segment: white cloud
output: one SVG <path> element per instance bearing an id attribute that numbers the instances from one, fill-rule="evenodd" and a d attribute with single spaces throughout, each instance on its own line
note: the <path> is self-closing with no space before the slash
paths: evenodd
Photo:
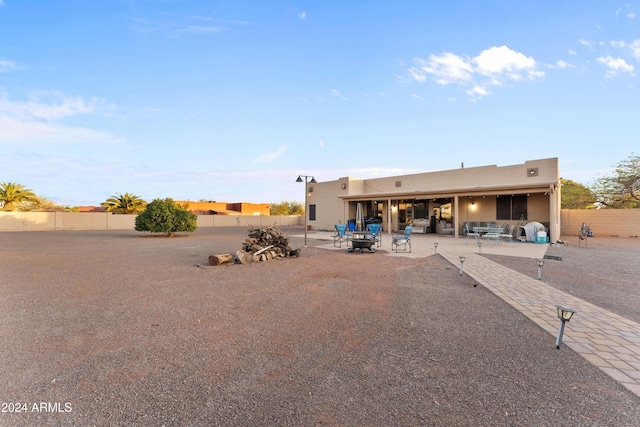
<path id="1" fill-rule="evenodd" d="M 421 101 L 425 98 L 424 97 L 417 94 L 411 94 L 411 97 L 420 101 Z"/>
<path id="2" fill-rule="evenodd" d="M 561 69 L 575 68 L 575 66 L 563 60 L 559 60 L 554 64 L 547 64 L 548 67 L 554 69 L 554 68 Z"/>
<path id="3" fill-rule="evenodd" d="M 415 65 L 408 70 L 411 78 L 416 81 L 421 82 L 431 79 L 441 85 L 456 84 L 462 86 L 471 86 L 467 93 L 475 99 L 492 93 L 487 89 L 491 86 L 503 86 L 510 82 L 515 82 L 525 79 L 534 80 L 544 76 L 544 72 L 538 70 L 534 59 L 523 54 L 512 50 L 505 45 L 484 50 L 476 58 L 464 57 L 448 52 L 438 55 L 431 54 L 428 59 L 415 58 Z"/>
<path id="4" fill-rule="evenodd" d="M 620 72 L 625 72 L 633 75 L 634 68 L 633 65 L 627 63 L 624 59 L 620 58 L 614 58 L 610 56 L 600 57 L 596 59 L 598 63 L 605 65 L 609 69 L 606 74 L 607 77 L 612 77 L 616 76 Z"/>
<path id="5" fill-rule="evenodd" d="M 512 50 L 505 46 L 488 48 L 483 51 L 473 60 L 477 65 L 478 72 L 484 75 L 494 75 L 501 74 L 506 75 L 515 80 L 522 78 L 522 74 L 528 74 L 535 69 L 535 60 L 520 53 Z"/>
<path id="6" fill-rule="evenodd" d="M 247 25 L 247 22 L 241 21 L 219 21 L 212 17 L 192 15 L 188 16 L 164 15 L 160 18 L 146 17 L 134 17 L 130 18 L 130 30 L 136 32 L 146 34 L 165 34 L 171 37 L 177 37 L 187 34 L 195 34 L 199 35 L 206 34 L 214 34 L 226 32 L 232 30 L 236 27 Z"/>
<path id="7" fill-rule="evenodd" d="M 336 98 L 340 98 L 345 101 L 348 101 L 349 99 L 349 98 L 341 94 L 338 90 L 334 89 L 331 92 L 331 96 Z"/>
<path id="8" fill-rule="evenodd" d="M 24 140 L 45 143 L 53 142 L 64 143 L 91 143 L 100 142 L 125 143 L 125 139 L 116 137 L 108 133 L 80 127 L 66 126 L 44 122 L 21 120 L 14 118 L 0 115 L 0 146 L 5 142 L 14 142 L 20 140 Z"/>
<path id="9" fill-rule="evenodd" d="M 471 89 L 467 91 L 467 94 L 471 96 L 473 98 L 477 98 L 488 95 L 491 93 L 487 90 L 487 88 L 482 86 L 476 85 Z"/>
<path id="10" fill-rule="evenodd" d="M 578 42 L 582 45 L 587 47 L 591 47 L 592 45 L 592 43 L 588 41 L 583 39 L 579 39 Z"/>
<path id="11" fill-rule="evenodd" d="M 618 49 L 628 49 L 636 60 L 640 62 L 640 38 L 632 42 L 618 41 L 610 41 L 610 45 Z"/>
<path id="12" fill-rule="evenodd" d="M 297 15 L 299 19 L 303 20 L 306 19 L 307 15 L 306 12 L 303 11 L 301 12 Z"/>
<path id="13" fill-rule="evenodd" d="M 73 97 L 65 95 L 59 92 L 31 92 L 29 101 L 21 102 L 10 101 L 6 96 L 0 96 L 0 113 L 5 113 L 17 116 L 22 116 L 28 119 L 40 121 L 53 121 L 64 117 L 82 114 L 94 114 L 97 108 L 105 107 L 107 104 L 105 100 L 99 98 L 93 97 L 86 100 L 81 97 Z"/>
<path id="14" fill-rule="evenodd" d="M 107 133 L 90 129 L 55 123 L 60 119 L 83 114 L 95 114 L 99 111 L 106 111 L 115 108 L 102 99 L 93 97 L 88 99 L 64 95 L 60 92 L 31 92 L 27 101 L 12 101 L 6 94 L 0 93 L 0 143 L 22 141 L 38 143 L 49 143 L 54 142 L 71 143 L 105 141 L 122 143 L 124 140 Z"/>
<path id="15" fill-rule="evenodd" d="M 631 43 L 627 45 L 632 51 L 633 56 L 634 56 L 637 61 L 640 61 L 640 39 L 636 39 L 638 40 L 635 40 Z"/>
<path id="16" fill-rule="evenodd" d="M 205 33 L 216 33 L 225 32 L 226 28 L 222 26 L 216 26 L 214 25 L 210 26 L 194 25 L 190 25 L 185 27 L 183 31 L 185 32 L 198 33 L 204 34 Z"/>
<path id="17" fill-rule="evenodd" d="M 636 18 L 636 14 L 634 12 L 630 12 L 626 15 L 628 19 L 634 19 Z"/>
<path id="18" fill-rule="evenodd" d="M 325 146 L 324 142 L 321 138 L 319 141 L 320 148 L 324 148 Z"/>
<path id="19" fill-rule="evenodd" d="M 287 150 L 287 146 L 286 145 L 282 145 L 275 151 L 269 152 L 261 155 L 257 157 L 254 161 L 254 163 L 263 163 L 272 161 L 283 155 Z"/>
<path id="20" fill-rule="evenodd" d="M 428 60 L 417 58 L 415 61 L 417 66 L 409 68 L 409 72 L 416 81 L 423 82 L 429 77 L 433 78 L 438 84 L 444 85 L 472 81 L 473 77 L 473 67 L 468 58 L 464 58 L 449 52 L 446 52 L 441 55 L 430 55 Z"/>
<path id="21" fill-rule="evenodd" d="M 5 60 L 0 59 L 0 73 L 5 72 L 13 71 L 14 70 L 18 70 L 22 68 L 13 61 Z M 0 5 L 2 5 L 1 0 L 0 1 Z"/>

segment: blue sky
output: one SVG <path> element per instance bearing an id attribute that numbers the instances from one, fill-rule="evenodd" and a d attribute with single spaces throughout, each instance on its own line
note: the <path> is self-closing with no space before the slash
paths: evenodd
<path id="1" fill-rule="evenodd" d="M 562 177 L 588 185 L 638 150 L 640 131 L 640 1 L 336 1 L 74 0 L 0 0 L 0 182 L 17 182 L 56 202 L 73 205 L 98 204 L 116 193 L 131 192 L 149 201 L 158 197 L 265 203 L 304 199 L 303 186 L 294 182 L 299 173 L 324 181 L 346 176 L 369 178 L 474 166 L 519 164 L 532 159 L 559 157 Z"/>

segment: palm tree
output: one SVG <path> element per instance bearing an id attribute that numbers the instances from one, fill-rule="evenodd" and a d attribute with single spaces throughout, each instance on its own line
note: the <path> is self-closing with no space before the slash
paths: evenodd
<path id="1" fill-rule="evenodd" d="M 116 195 L 108 198 L 105 202 L 101 203 L 101 206 L 105 207 L 107 211 L 112 211 L 120 213 L 129 214 L 139 213 L 145 209 L 147 203 L 138 196 L 128 193 L 121 194 L 116 192 Z"/>
<path id="2" fill-rule="evenodd" d="M 0 185 L 0 205 L 4 211 L 14 211 L 18 209 L 21 204 L 31 202 L 37 202 L 39 199 L 37 195 L 31 190 L 20 184 L 9 182 L 2 182 Z"/>

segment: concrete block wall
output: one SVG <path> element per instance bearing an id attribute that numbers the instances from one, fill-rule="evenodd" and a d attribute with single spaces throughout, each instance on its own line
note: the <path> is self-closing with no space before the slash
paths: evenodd
<path id="1" fill-rule="evenodd" d="M 66 230 L 134 230 L 136 215 L 131 215 L 104 213 L 52 212 L 0 212 L 0 231 L 43 231 Z M 276 227 L 301 225 L 305 222 L 303 216 L 266 216 L 244 215 L 234 216 L 212 215 L 202 215 L 197 217 L 197 226 L 203 228 L 214 227 L 250 226 L 254 227 L 277 226 Z"/>
<path id="2" fill-rule="evenodd" d="M 49 212 L 0 212 L 0 231 L 29 231 L 54 230 L 56 226 L 55 216 Z"/>
<path id="3" fill-rule="evenodd" d="M 223 227 L 246 226 L 256 227 L 277 226 L 275 227 L 286 226 L 301 225 L 304 220 L 302 216 L 268 216 L 246 215 L 201 215 L 197 217 L 198 227 L 208 228 L 209 227 Z"/>
<path id="4" fill-rule="evenodd" d="M 587 210 L 583 209 L 561 209 L 561 234 L 568 236 L 578 236 L 580 232 L 580 228 L 583 222 L 589 226 L 595 237 L 601 236 L 606 237 L 614 236 L 621 237 L 640 236 L 640 209 L 591 209 Z"/>

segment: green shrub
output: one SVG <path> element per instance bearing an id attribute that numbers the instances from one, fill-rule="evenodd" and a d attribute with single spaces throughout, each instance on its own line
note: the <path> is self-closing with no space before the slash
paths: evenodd
<path id="1" fill-rule="evenodd" d="M 135 217 L 135 230 L 156 233 L 167 233 L 170 237 L 173 233 L 180 232 L 194 232 L 197 228 L 197 216 L 183 209 L 169 197 L 164 199 L 155 199 L 145 207 L 147 208 Z"/>

